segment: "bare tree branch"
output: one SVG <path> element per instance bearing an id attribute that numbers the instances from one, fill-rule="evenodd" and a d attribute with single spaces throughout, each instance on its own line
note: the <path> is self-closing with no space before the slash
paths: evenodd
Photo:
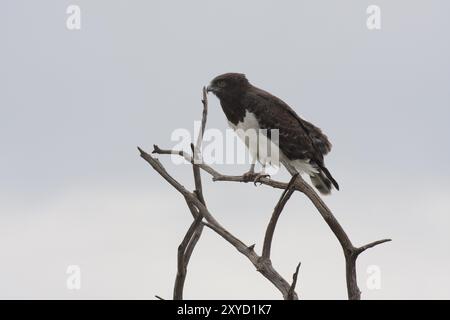
<path id="1" fill-rule="evenodd" d="M 256 268 L 256 270 L 262 274 L 266 278 L 280 291 L 285 299 L 287 299 L 289 293 L 290 287 L 289 283 L 275 270 L 272 264 L 269 259 L 264 259 L 255 253 L 254 249 L 254 245 L 250 246 L 245 245 L 243 242 L 234 236 L 225 229 L 219 225 L 211 223 L 205 223 L 205 225 L 214 231 L 236 248 L 239 252 L 248 258 Z M 297 300 L 298 298 L 297 294 L 293 291 L 292 296 L 294 300 Z"/>
<path id="2" fill-rule="evenodd" d="M 251 261 L 258 271 L 262 274 L 277 287 L 286 299 L 289 293 L 290 287 L 289 283 L 274 269 L 270 261 L 267 261 L 256 254 L 254 250 L 254 245 L 248 246 L 220 225 L 207 209 L 203 196 L 200 172 L 199 167 L 211 174 L 216 170 L 209 170 L 207 166 L 203 165 L 202 161 L 194 161 L 197 153 L 199 149 L 191 145 L 193 156 L 191 157 L 184 152 L 180 151 L 162 150 L 158 146 L 154 145 L 153 153 L 162 154 L 175 154 L 183 157 L 188 161 L 192 163 L 196 190 L 192 193 L 172 177 L 158 160 L 154 158 L 138 147 L 142 158 L 148 162 L 158 173 L 178 191 L 183 195 L 195 220 L 187 232 L 178 250 L 178 271 L 174 289 L 174 299 L 182 299 L 184 283 L 186 275 L 187 265 L 191 253 L 200 236 L 203 225 L 206 225 L 220 235 Z M 206 124 L 207 104 L 206 92 L 204 88 L 203 95 L 203 104 L 204 108 L 202 124 L 202 128 L 197 141 L 201 141 L 200 135 L 202 136 Z M 292 299 L 297 299 L 297 295 L 294 291 L 289 294 Z M 204 218 L 208 222 L 200 224 L 196 224 Z"/>
<path id="3" fill-rule="evenodd" d="M 184 196 L 188 198 L 195 196 L 194 194 L 190 192 L 182 185 L 169 174 L 161 163 L 158 159 L 154 158 L 139 147 L 137 147 L 140 152 L 140 156 L 150 164 L 153 168 L 156 171 L 170 184 L 178 191 Z"/>
<path id="4" fill-rule="evenodd" d="M 185 255 L 184 260 L 185 258 L 186 269 L 188 264 L 193 251 L 197 243 L 201 236 L 203 229 L 203 223 L 200 223 L 195 230 L 194 234 L 193 234 L 185 251 Z M 193 205 L 188 201 L 186 201 L 187 204 L 190 210 L 193 215 L 194 219 L 201 217 L 200 213 L 198 211 L 194 205 Z"/>
<path id="5" fill-rule="evenodd" d="M 297 174 L 292 177 L 288 185 L 282 194 L 275 208 L 270 221 L 267 227 L 263 246 L 262 257 L 265 259 L 270 259 L 271 243 L 272 245 L 273 236 L 278 219 L 285 205 L 295 190 L 294 185 L 295 181 L 299 175 Z"/>
<path id="6" fill-rule="evenodd" d="M 203 230 L 203 225 L 201 222 L 203 217 L 189 199 L 185 198 L 188 206 L 195 219 L 191 225 L 178 249 L 177 261 L 178 269 L 174 287 L 174 300 L 183 300 L 183 290 L 189 261 L 194 249 L 200 238 Z M 203 194 L 200 169 L 197 164 L 199 159 L 200 150 L 206 125 L 208 105 L 207 94 L 206 88 L 203 86 L 203 95 L 202 99 L 203 109 L 201 127 L 200 131 L 198 135 L 197 142 L 195 147 L 191 142 L 193 175 L 194 175 L 195 189 L 194 193 L 202 204 L 206 206 L 205 200 Z M 180 151 L 178 154 L 183 155 Z"/>
<path id="7" fill-rule="evenodd" d="M 343 228 L 323 201 L 311 187 L 300 176 L 296 179 L 295 190 L 300 191 L 308 197 L 317 209 L 336 237 L 343 248 L 346 264 L 347 291 L 349 299 L 354 300 L 359 300 L 362 295 L 357 284 L 356 271 L 356 260 L 359 254 L 367 249 L 379 244 L 390 241 L 392 239 L 387 239 L 376 241 L 358 248 L 353 245 Z M 213 181 L 222 181 L 248 183 L 244 176 L 231 176 L 222 174 L 203 162 L 199 167 L 213 177 Z M 262 178 L 258 181 L 265 185 L 280 189 L 286 189 L 289 184 L 267 178 Z M 164 150 L 158 148 L 154 153 L 165 154 L 178 154 L 178 151 Z M 191 159 L 188 157 L 184 156 L 187 161 Z"/>
<path id="8" fill-rule="evenodd" d="M 197 226 L 197 231 L 191 235 L 192 248 L 185 248 L 185 253 L 190 255 L 201 233 L 200 227 L 207 226 L 225 239 L 250 260 L 261 273 L 279 289 L 285 299 L 292 298 L 297 300 L 297 295 L 293 292 L 297 280 L 299 265 L 294 276 L 292 285 L 288 284 L 274 269 L 270 260 L 270 249 L 276 224 L 284 206 L 295 190 L 306 195 L 314 205 L 338 240 L 343 250 L 346 263 L 346 270 L 347 290 L 349 299 L 360 299 L 361 294 L 357 284 L 356 271 L 356 260 L 359 254 L 372 247 L 391 240 L 387 239 L 375 241 L 360 247 L 355 247 L 342 227 L 331 211 L 310 185 L 306 183 L 301 176 L 295 175 L 288 184 L 264 177 L 259 180 L 262 184 L 272 187 L 285 190 L 275 208 L 266 232 L 262 256 L 258 256 L 254 250 L 254 245 L 247 246 L 220 225 L 207 209 L 203 196 L 201 182 L 200 169 L 211 175 L 214 181 L 242 182 L 247 184 L 248 180 L 243 176 L 232 176 L 222 174 L 203 162 L 199 157 L 201 143 L 206 125 L 207 109 L 207 96 L 205 88 L 203 88 L 203 113 L 201 130 L 195 147 L 191 146 L 193 152 L 192 156 L 183 151 L 162 149 L 155 145 L 152 153 L 162 155 L 166 154 L 182 156 L 187 162 L 193 163 L 194 177 L 196 188 L 193 194 L 171 176 L 167 172 L 160 162 L 139 148 L 142 158 L 148 162 L 162 177 L 184 196 L 193 215 L 201 215 L 206 221 Z"/>
<path id="9" fill-rule="evenodd" d="M 158 145 L 153 145 L 154 149 L 151 154 L 172 155 L 176 155 L 180 156 L 185 159 L 188 163 L 192 163 L 193 159 L 190 155 L 183 151 L 178 151 L 165 149 L 161 149 Z M 219 177 L 222 175 L 210 166 L 206 164 L 202 161 L 199 162 L 201 163 L 196 163 L 197 166 L 214 177 Z"/>
<path id="10" fill-rule="evenodd" d="M 205 205 L 206 205 L 205 200 L 203 196 L 203 191 L 201 177 L 200 169 L 198 165 L 195 161 L 195 154 L 199 152 L 197 150 L 196 148 L 192 143 L 191 146 L 193 156 L 194 154 L 192 163 L 194 179 L 195 186 L 195 190 L 194 192 L 197 196 L 200 201 Z"/>
<path id="11" fill-rule="evenodd" d="M 208 105 L 207 92 L 206 87 L 203 87 L 202 92 L 202 99 L 203 109 L 201 127 L 197 140 L 196 147 L 196 151 L 193 158 L 197 160 L 196 156 L 198 156 L 199 151 L 200 151 L 203 139 L 204 132 L 206 127 L 207 116 L 208 110 Z"/>
<path id="12" fill-rule="evenodd" d="M 201 225 L 202 216 L 198 214 L 198 216 L 193 222 L 189 228 L 186 234 L 178 248 L 177 267 L 177 274 L 175 282 L 173 297 L 174 300 L 183 300 L 183 291 L 186 274 L 189 257 L 186 257 L 186 251 L 189 244 L 192 240 L 193 236 L 197 229 L 197 227 Z"/>
<path id="13" fill-rule="evenodd" d="M 186 266 L 189 261 L 195 247 L 197 243 L 201 236 L 203 229 L 203 223 L 199 225 L 195 231 L 187 247 L 185 253 L 185 260 L 187 263 L 186 262 Z"/>
<path id="14" fill-rule="evenodd" d="M 187 201 L 196 207 L 201 215 L 208 222 L 204 224 L 213 230 L 236 248 L 241 253 L 249 259 L 260 273 L 270 281 L 282 294 L 286 300 L 290 288 L 289 284 L 273 267 L 270 261 L 261 258 L 251 247 L 246 245 L 222 226 L 211 214 L 205 205 L 199 200 L 195 194 L 190 192 L 183 186 L 170 176 L 160 162 L 139 148 L 141 153 L 141 157 L 145 160 L 168 182 L 178 191 L 184 196 Z M 293 298 L 297 299 L 297 295 L 295 293 Z"/>
<path id="15" fill-rule="evenodd" d="M 306 195 L 313 203 L 340 243 L 344 253 L 346 264 L 346 274 L 348 298 L 351 300 L 360 300 L 361 296 L 361 292 L 358 287 L 357 283 L 356 268 L 356 260 L 359 254 L 363 252 L 366 249 L 360 250 L 354 247 L 348 236 L 338 221 L 334 216 L 331 211 L 317 194 L 311 186 L 306 183 L 303 179 L 297 179 L 296 181 L 298 190 Z M 368 245 L 374 245 L 386 242 L 385 239 Z"/>
<path id="16" fill-rule="evenodd" d="M 327 206 L 312 188 L 304 180 L 301 176 L 297 177 L 295 185 L 295 190 L 299 191 L 307 196 L 314 205 L 336 237 L 341 245 L 345 256 L 346 266 L 347 291 L 349 299 L 358 301 L 362 295 L 357 284 L 356 271 L 356 260 L 359 254 L 363 252 L 367 249 L 379 244 L 390 241 L 392 239 L 387 239 L 376 241 L 358 248 L 353 245 L 345 231 Z M 243 176 L 236 176 L 224 175 L 203 162 L 199 167 L 212 176 L 213 181 L 221 181 L 246 183 L 249 181 Z M 286 189 L 289 184 L 268 178 L 262 178 L 258 181 L 264 185 L 279 189 Z M 158 149 L 156 153 L 161 150 L 165 154 L 169 152 L 177 152 L 175 151 Z"/>
<path id="17" fill-rule="evenodd" d="M 293 280 L 288 293 L 288 297 L 287 300 L 294 300 L 294 296 L 293 296 L 297 282 L 298 275 L 301 262 L 299 262 L 293 275 Z"/>
<path id="18" fill-rule="evenodd" d="M 387 242 L 392 241 L 392 239 L 385 239 L 381 240 L 375 241 L 360 247 L 356 248 L 356 252 L 359 254 L 370 248 L 374 247 L 380 244 Z"/>

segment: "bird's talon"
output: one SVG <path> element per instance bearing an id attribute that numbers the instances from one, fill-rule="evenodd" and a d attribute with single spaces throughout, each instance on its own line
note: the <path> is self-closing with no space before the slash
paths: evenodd
<path id="1" fill-rule="evenodd" d="M 263 183 L 261 181 L 261 179 L 266 178 L 270 178 L 270 175 L 268 174 L 257 174 L 253 182 L 256 187 L 258 182 L 259 182 L 261 186 Z"/>

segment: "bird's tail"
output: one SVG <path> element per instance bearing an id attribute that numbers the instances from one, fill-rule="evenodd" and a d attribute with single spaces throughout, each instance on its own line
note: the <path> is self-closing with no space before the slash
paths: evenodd
<path id="1" fill-rule="evenodd" d="M 310 174 L 310 178 L 312 183 L 314 186 L 321 194 L 326 195 L 330 194 L 333 186 L 338 190 L 339 190 L 339 186 L 335 179 L 333 178 L 327 168 L 321 166 L 319 171 L 318 173 Z"/>

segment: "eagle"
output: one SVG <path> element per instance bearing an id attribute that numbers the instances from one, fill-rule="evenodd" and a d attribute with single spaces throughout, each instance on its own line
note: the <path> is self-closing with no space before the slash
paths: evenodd
<path id="1" fill-rule="evenodd" d="M 330 152 L 332 146 L 329 140 L 320 128 L 303 119 L 286 103 L 279 98 L 251 84 L 243 73 L 225 73 L 214 78 L 207 87 L 207 92 L 212 92 L 220 101 L 221 106 L 231 128 L 236 131 L 242 132 L 249 129 L 263 132 L 265 139 L 271 143 L 275 140 L 271 135 L 272 130 L 278 130 L 278 139 L 276 146 L 281 164 L 293 175 L 298 173 L 309 175 L 312 184 L 322 194 L 330 194 L 333 186 L 339 191 L 339 185 L 326 167 L 324 161 L 324 156 Z M 244 141 L 253 159 L 250 169 L 244 176 L 248 178 L 252 177 L 256 180 L 269 176 L 264 173 L 264 168 L 271 161 L 269 157 L 260 156 L 258 147 L 244 139 L 241 133 L 237 135 Z M 254 170 L 256 161 L 260 162 L 263 167 L 263 171 L 257 175 Z"/>

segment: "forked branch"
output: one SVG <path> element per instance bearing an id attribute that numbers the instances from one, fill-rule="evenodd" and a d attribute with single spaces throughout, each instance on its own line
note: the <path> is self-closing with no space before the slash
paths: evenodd
<path id="1" fill-rule="evenodd" d="M 183 298 L 183 291 L 189 260 L 197 242 L 201 235 L 204 224 L 214 231 L 237 249 L 237 250 L 251 261 L 258 271 L 277 287 L 285 299 L 298 299 L 295 289 L 296 277 L 294 282 L 290 285 L 273 267 L 271 261 L 256 254 L 254 250 L 255 245 L 247 246 L 240 240 L 223 227 L 218 222 L 212 215 L 207 208 L 203 193 L 203 189 L 201 179 L 200 168 L 208 173 L 208 168 L 202 162 L 200 156 L 200 149 L 206 124 L 208 105 L 207 97 L 205 88 L 203 88 L 203 97 L 202 101 L 203 107 L 201 131 L 198 136 L 196 145 L 191 144 L 192 156 L 189 155 L 182 151 L 161 150 L 155 145 L 152 153 L 177 155 L 182 157 L 192 164 L 195 186 L 195 190 L 191 192 L 169 174 L 159 160 L 154 158 L 150 155 L 138 147 L 142 158 L 148 162 L 161 176 L 179 192 L 183 195 L 189 209 L 194 218 L 193 222 L 187 231 L 178 249 L 177 260 L 177 274 L 175 282 L 173 298 L 178 300 Z M 274 214 L 279 216 L 285 204 L 294 190 L 290 187 L 283 193 L 283 197 L 277 205 Z M 275 229 L 276 220 L 269 223 L 271 238 Z M 272 240 L 264 241 L 270 246 Z M 210 173 L 215 173 L 212 167 Z M 207 222 L 201 222 L 204 218 Z"/>
<path id="2" fill-rule="evenodd" d="M 276 225 L 279 217 L 286 203 L 295 191 L 299 191 L 309 198 L 338 240 L 343 250 L 346 264 L 346 277 L 348 298 L 352 300 L 360 300 L 361 294 L 357 284 L 356 269 L 356 262 L 358 255 L 370 248 L 392 240 L 386 239 L 375 241 L 360 247 L 355 247 L 342 227 L 331 211 L 310 185 L 305 182 L 301 176 L 297 174 L 293 176 L 289 183 L 273 180 L 269 178 L 262 178 L 258 180 L 264 185 L 285 190 L 276 205 L 266 231 L 263 248 L 261 257 L 254 250 L 254 245 L 248 246 L 219 224 L 207 208 L 203 196 L 200 169 L 212 176 L 213 181 L 248 182 L 247 177 L 225 175 L 220 173 L 210 166 L 201 161 L 200 149 L 206 124 L 208 102 L 205 88 L 203 88 L 203 111 L 201 131 L 197 139 L 196 146 L 192 146 L 192 156 L 183 151 L 162 149 L 155 145 L 152 154 L 169 155 L 174 155 L 182 157 L 192 164 L 196 191 L 190 192 L 169 174 L 159 160 L 154 158 L 138 147 L 142 158 L 148 162 L 164 179 L 183 195 L 194 218 L 194 222 L 187 232 L 180 246 L 178 257 L 178 272 L 174 292 L 174 298 L 182 298 L 182 293 L 187 264 L 190 256 L 201 234 L 201 229 L 205 224 L 232 245 L 242 254 L 247 257 L 261 274 L 274 284 L 276 288 L 280 291 L 285 299 L 297 299 L 298 297 L 295 291 L 300 264 L 298 265 L 294 274 L 292 284 L 290 284 L 274 269 L 270 260 L 271 246 Z M 207 221 L 199 223 L 203 218 Z"/>
<path id="3" fill-rule="evenodd" d="M 195 206 L 202 218 L 203 218 L 207 221 L 202 223 L 210 228 L 232 245 L 242 254 L 250 260 L 250 261 L 262 275 L 268 279 L 282 294 L 285 299 L 288 297 L 291 286 L 274 268 L 270 260 L 264 259 L 256 253 L 253 246 L 248 246 L 227 230 L 215 219 L 206 206 L 198 198 L 194 192 L 190 192 L 170 175 L 158 160 L 139 148 L 142 158 L 148 162 L 155 170 L 180 193 L 181 193 L 189 204 Z M 292 295 L 294 299 L 297 299 L 297 295 L 294 291 Z"/>

